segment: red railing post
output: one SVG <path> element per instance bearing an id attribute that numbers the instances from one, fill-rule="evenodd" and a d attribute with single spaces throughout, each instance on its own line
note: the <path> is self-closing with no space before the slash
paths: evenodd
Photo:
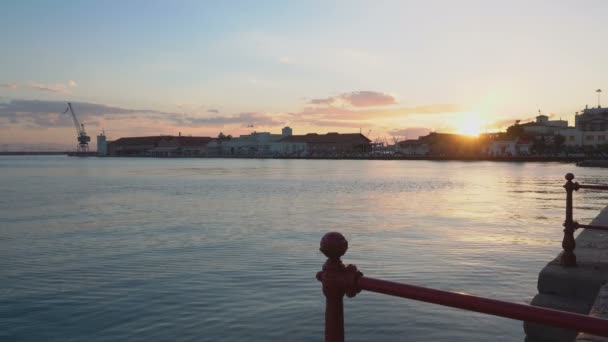
<path id="1" fill-rule="evenodd" d="M 576 228 L 576 223 L 573 219 L 573 192 L 578 190 L 578 183 L 571 181 L 576 177 L 571 173 L 569 173 L 564 176 L 567 181 L 564 187 L 566 191 L 566 216 L 564 224 L 564 235 L 562 243 L 563 251 L 560 261 L 562 266 L 567 267 L 577 267 L 576 256 L 574 253 L 575 245 L 574 232 Z"/>
<path id="2" fill-rule="evenodd" d="M 317 279 L 322 282 L 323 292 L 326 298 L 325 323 L 325 342 L 344 342 L 344 329 L 343 298 L 345 294 L 349 297 L 354 297 L 360 290 L 357 285 L 357 281 L 362 275 L 353 264 L 346 266 L 342 263 L 341 258 L 348 249 L 348 243 L 342 234 L 335 232 L 331 232 L 324 235 L 320 243 L 320 251 L 328 258 L 323 266 L 323 270 L 316 275 Z"/>

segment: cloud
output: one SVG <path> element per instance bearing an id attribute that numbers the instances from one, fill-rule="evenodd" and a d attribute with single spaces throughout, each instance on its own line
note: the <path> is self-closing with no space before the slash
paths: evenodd
<path id="1" fill-rule="evenodd" d="M 147 120 L 155 123 L 170 124 L 193 127 L 199 127 L 233 125 L 275 126 L 283 123 L 274 119 L 269 113 L 247 112 L 226 116 L 214 116 L 208 117 L 199 115 L 168 112 L 149 109 L 132 109 L 85 102 L 71 102 L 79 120 L 90 124 L 96 122 L 100 119 L 111 121 L 126 120 L 130 121 L 139 120 L 140 123 Z M 71 117 L 64 113 L 67 106 L 66 102 L 56 101 L 24 100 L 12 100 L 5 103 L 0 102 L 0 125 L 3 118 L 10 124 L 19 124 L 31 127 L 51 127 L 70 126 Z"/>
<path id="2" fill-rule="evenodd" d="M 47 85 L 36 83 L 34 83 L 30 85 L 31 88 L 36 90 L 50 92 L 56 93 L 69 94 L 70 92 L 69 90 L 64 87 L 57 85 Z"/>
<path id="3" fill-rule="evenodd" d="M 207 112 L 212 113 L 217 113 L 215 114 L 219 113 L 219 110 L 215 109 L 210 109 L 208 110 L 207 111 Z"/>
<path id="4" fill-rule="evenodd" d="M 498 120 L 492 123 L 488 124 L 485 128 L 490 129 L 503 129 L 515 124 L 516 121 L 519 120 L 521 125 L 522 124 L 535 121 L 535 117 L 530 117 L 522 119 L 511 118 Z"/>
<path id="5" fill-rule="evenodd" d="M 65 94 L 71 94 L 72 92 L 71 88 L 78 87 L 78 83 L 70 79 L 67 83 L 43 84 L 44 83 L 32 82 L 28 85 L 32 89 L 40 91 L 56 93 Z"/>
<path id="6" fill-rule="evenodd" d="M 71 119 L 68 114 L 63 114 L 67 107 L 67 103 L 60 101 L 20 100 L 14 99 L 8 102 L 0 102 L 0 119 L 5 118 L 12 124 L 21 123 L 27 125 L 41 127 L 51 127 L 69 125 Z M 92 103 L 80 102 L 73 102 L 72 105 L 77 115 L 80 120 L 90 120 L 96 117 L 102 117 L 111 121 L 112 116 L 124 116 L 138 114 L 155 115 L 162 118 L 165 114 L 170 115 L 173 113 L 164 113 L 159 111 L 146 109 L 129 109 L 118 107 Z"/>
<path id="7" fill-rule="evenodd" d="M 382 106 L 391 105 L 397 103 L 394 97 L 390 95 L 371 91 L 360 91 L 341 95 L 343 96 L 341 97 L 352 105 L 356 107 L 361 107 Z"/>
<path id="8" fill-rule="evenodd" d="M 328 98 L 316 99 L 312 99 L 308 102 L 309 104 L 318 105 L 332 105 L 337 99 L 337 97 L 330 97 Z"/>
<path id="9" fill-rule="evenodd" d="M 402 137 L 406 139 L 417 139 L 418 137 L 427 135 L 432 131 L 430 128 L 420 127 L 411 127 L 407 128 L 401 129 L 396 129 L 388 131 L 387 133 L 393 136 Z"/>
<path id="10" fill-rule="evenodd" d="M 77 82 L 72 80 L 65 83 L 45 84 L 37 82 L 30 82 L 26 87 L 36 90 L 46 92 L 58 93 L 63 94 L 71 94 L 70 88 L 74 88 L 79 86 Z M 14 82 L 12 83 L 0 84 L 0 87 L 14 89 L 18 88 L 18 84 Z"/>
<path id="11" fill-rule="evenodd" d="M 325 127 L 346 128 L 360 128 L 365 126 L 369 125 L 365 123 L 360 121 L 345 121 L 333 120 L 335 121 L 329 120 L 312 120 L 308 121 L 309 124 L 313 124 L 315 126 Z M 305 122 L 307 121 L 302 121 Z"/>
<path id="12" fill-rule="evenodd" d="M 311 99 L 308 104 L 326 106 L 331 106 L 337 104 L 344 104 L 356 107 L 370 107 L 385 106 L 397 104 L 396 99 L 391 95 L 373 91 L 359 91 L 355 92 L 345 93 L 336 96 L 325 98 Z"/>
<path id="13" fill-rule="evenodd" d="M 341 107 L 306 107 L 301 112 L 291 114 L 297 118 L 313 118 L 322 119 L 345 120 L 367 120 L 381 118 L 401 117 L 418 114 L 422 115 L 431 114 L 438 114 L 459 112 L 465 110 L 462 106 L 455 104 L 430 104 L 411 107 L 403 107 L 383 109 L 357 109 Z"/>
<path id="14" fill-rule="evenodd" d="M 281 125 L 282 122 L 275 120 L 270 114 L 255 112 L 245 112 L 230 116 L 199 117 L 193 117 L 185 118 L 185 121 L 190 124 L 196 125 L 213 126 L 221 126 L 235 124 L 246 126 L 252 125 L 255 126 L 272 126 Z"/>
<path id="15" fill-rule="evenodd" d="M 278 60 L 280 64 L 289 65 L 293 64 L 294 63 L 293 59 L 292 59 L 288 57 L 282 56 L 284 57 L 280 57 Z"/>
<path id="16" fill-rule="evenodd" d="M 67 102 L 59 101 L 35 100 L 24 100 L 14 99 L 4 103 L 0 103 L 0 116 L 15 113 L 28 113 L 35 114 L 58 113 L 63 113 L 67 107 Z M 158 113 L 163 113 L 158 111 L 146 109 L 129 109 L 118 107 L 92 103 L 82 102 L 72 102 L 72 106 L 78 114 L 85 115 L 92 115 L 94 116 L 106 114 L 126 114 L 147 112 Z"/>

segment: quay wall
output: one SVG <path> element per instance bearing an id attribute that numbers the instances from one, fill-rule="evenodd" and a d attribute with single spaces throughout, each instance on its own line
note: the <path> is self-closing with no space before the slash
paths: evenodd
<path id="1" fill-rule="evenodd" d="M 566 268 L 560 265 L 560 256 L 548 263 L 539 274 L 538 283 L 538 293 L 530 303 L 533 305 L 594 316 L 608 319 L 608 260 L 608 231 L 584 229 L 576 239 L 575 253 L 577 257 L 578 267 Z M 578 334 L 574 331 L 541 325 L 536 323 L 524 322 L 524 327 L 527 342 L 566 342 L 579 341 L 608 342 L 608 338 L 595 336 L 587 334 Z M 591 224 L 608 226 L 608 206 L 598 214 Z"/>
<path id="2" fill-rule="evenodd" d="M 220 159 L 291 159 L 314 160 L 415 160 L 438 161 L 483 161 L 506 162 L 550 162 L 573 163 L 581 162 L 585 158 L 579 157 L 510 157 L 469 157 L 463 156 L 459 157 L 455 156 L 363 156 L 274 156 L 252 155 L 211 155 L 189 156 L 158 156 L 136 155 L 125 155 L 121 156 L 115 155 L 109 155 L 102 158 L 173 158 L 177 159 L 182 158 L 197 158 Z"/>

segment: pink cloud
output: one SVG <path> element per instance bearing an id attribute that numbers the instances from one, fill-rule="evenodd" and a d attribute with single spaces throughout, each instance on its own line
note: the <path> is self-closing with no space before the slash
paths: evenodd
<path id="1" fill-rule="evenodd" d="M 398 137 L 402 137 L 405 139 L 417 139 L 418 137 L 427 135 L 432 131 L 430 128 L 422 127 L 407 127 L 409 128 L 400 129 L 396 129 L 388 131 L 388 134 Z"/>
<path id="2" fill-rule="evenodd" d="M 65 94 L 69 94 L 70 92 L 68 89 L 59 84 L 52 85 L 48 85 L 37 83 L 33 83 L 32 85 L 31 83 L 31 88 L 36 90 L 48 92 L 58 93 Z"/>
<path id="3" fill-rule="evenodd" d="M 330 106 L 336 104 L 346 104 L 355 107 L 371 107 L 392 105 L 397 103 L 396 99 L 391 95 L 379 92 L 371 91 L 355 91 L 357 92 L 344 93 L 336 96 L 325 98 L 311 99 L 308 103 L 313 105 L 326 106 Z"/>
<path id="4" fill-rule="evenodd" d="M 36 82 L 32 82 L 30 85 L 30 88 L 41 91 L 57 93 L 64 94 L 70 94 L 73 92 L 68 88 L 73 88 L 78 86 L 78 83 L 72 80 L 70 80 L 66 83 L 44 84 Z"/>
<path id="5" fill-rule="evenodd" d="M 437 114 L 458 112 L 463 110 L 462 106 L 455 104 L 430 104 L 428 105 L 383 109 L 357 109 L 341 107 L 306 107 L 301 112 L 291 114 L 300 118 L 304 117 L 321 119 L 344 120 L 362 120 L 378 118 L 385 118 L 396 117 L 420 114 Z"/>
<path id="6" fill-rule="evenodd" d="M 359 91 L 345 94 L 341 95 L 342 99 L 349 103 L 353 106 L 358 107 L 362 107 L 383 106 L 392 105 L 397 103 L 395 98 L 390 95 L 382 93 L 370 91 Z"/>
<path id="7" fill-rule="evenodd" d="M 4 84 L 0 85 L 0 86 L 5 88 L 16 89 L 17 87 L 17 83 L 8 83 Z"/>

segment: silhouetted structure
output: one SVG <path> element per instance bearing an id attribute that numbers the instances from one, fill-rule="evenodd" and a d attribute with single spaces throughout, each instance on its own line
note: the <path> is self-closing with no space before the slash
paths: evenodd
<path id="1" fill-rule="evenodd" d="M 581 114 L 576 113 L 575 120 L 575 126 L 578 130 L 585 131 L 608 131 L 608 108 L 603 108 L 599 107 L 595 108 L 590 108 L 586 107 Z"/>
<path id="2" fill-rule="evenodd" d="M 169 136 L 150 136 L 146 137 L 132 137 L 122 138 L 108 143 L 108 156 L 145 156 L 168 157 L 182 157 L 201 156 L 206 154 L 207 145 L 214 139 L 210 137 Z"/>
<path id="3" fill-rule="evenodd" d="M 64 114 L 69 111 L 77 132 L 77 138 L 78 144 L 76 153 L 84 156 L 88 154 L 89 150 L 88 143 L 90 142 L 90 138 L 87 134 L 85 130 L 84 124 L 79 122 L 74 111 L 70 102 L 68 102 L 68 106 L 64 112 Z"/>
<path id="4" fill-rule="evenodd" d="M 305 135 L 292 135 L 281 139 L 283 155 L 312 156 L 338 156 L 351 155 L 359 153 L 366 153 L 371 151 L 371 140 L 360 133 L 351 133 L 343 134 L 332 132 L 325 134 L 310 133 Z"/>

